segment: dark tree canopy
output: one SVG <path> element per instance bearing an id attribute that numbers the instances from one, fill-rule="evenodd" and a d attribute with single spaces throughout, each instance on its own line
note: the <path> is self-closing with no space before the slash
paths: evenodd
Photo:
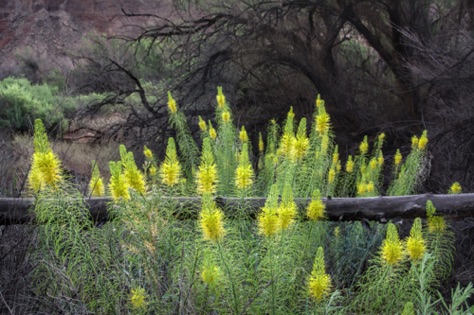
<path id="1" fill-rule="evenodd" d="M 111 76 L 120 80 L 109 79 L 104 89 L 113 93 L 93 110 L 108 104 L 124 104 L 129 110 L 128 128 L 140 139 L 161 139 L 168 132 L 165 94 L 169 89 L 187 113 L 191 124 L 197 126 L 197 115 L 211 119 L 216 85 L 222 85 L 239 123 L 251 131 L 264 130 L 269 118 L 281 119 L 292 104 L 297 115 L 311 117 L 315 96 L 321 94 L 332 117 L 336 133 L 348 152 L 366 134 L 373 135 L 384 130 L 393 141 L 392 148 L 408 143 L 409 135 L 428 128 L 432 141 L 432 151 L 439 161 L 432 164 L 436 173 L 428 183 L 429 188 L 435 190 L 458 179 L 468 189 L 472 189 L 472 177 L 474 117 L 470 107 L 473 98 L 474 48 L 473 35 L 474 7 L 471 1 L 425 0 L 418 1 L 344 0 L 286 1 L 207 1 L 168 4 L 162 12 L 137 12 L 125 7 L 122 13 L 137 21 L 138 36 L 125 38 L 121 58 L 105 53 L 93 63 L 99 81 Z M 135 102 L 128 101 L 135 94 Z"/>

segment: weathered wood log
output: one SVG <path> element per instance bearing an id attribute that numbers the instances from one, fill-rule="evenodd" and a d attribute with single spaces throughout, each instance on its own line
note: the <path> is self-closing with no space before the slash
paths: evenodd
<path id="1" fill-rule="evenodd" d="M 474 192 L 469 194 L 447 195 L 439 195 L 427 194 L 406 196 L 354 198 L 322 198 L 326 205 L 326 219 L 332 221 L 346 221 L 365 220 L 385 222 L 391 219 L 409 219 L 426 216 L 425 210 L 426 202 L 430 199 L 437 209 L 437 214 L 453 220 L 458 220 L 468 217 L 474 217 Z M 31 198 L 0 198 L 0 225 L 24 223 L 34 220 L 33 208 L 35 200 Z M 230 215 L 235 209 L 244 207 L 252 216 L 256 215 L 265 204 L 266 198 L 257 198 L 215 197 L 216 203 Z M 200 197 L 169 197 L 162 200 L 168 199 L 178 206 L 176 210 L 177 217 L 196 218 L 201 202 Z M 92 218 L 96 221 L 103 221 L 108 219 L 107 208 L 112 199 L 107 198 L 91 198 L 85 200 L 89 208 Z M 308 198 L 296 198 L 295 201 L 302 212 L 311 199 Z"/>

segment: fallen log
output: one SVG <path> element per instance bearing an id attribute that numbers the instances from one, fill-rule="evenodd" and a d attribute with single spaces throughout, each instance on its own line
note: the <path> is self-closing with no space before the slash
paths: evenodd
<path id="1" fill-rule="evenodd" d="M 428 194 L 390 197 L 386 196 L 357 198 L 323 198 L 326 208 L 326 219 L 332 221 L 347 221 L 364 220 L 384 222 L 393 219 L 410 219 L 426 216 L 425 210 L 426 202 L 431 199 L 437 210 L 437 214 L 453 220 L 459 220 L 469 217 L 474 217 L 474 193 L 467 194 L 447 195 Z M 35 220 L 33 211 L 35 198 L 0 198 L 0 225 L 21 224 Z M 218 206 L 225 210 L 230 216 L 235 209 L 244 207 L 252 216 L 256 215 L 265 204 L 266 198 L 258 198 L 216 197 L 215 200 Z M 176 212 L 177 217 L 196 218 L 201 202 L 200 197 L 162 197 L 163 202 L 167 200 L 178 206 Z M 108 216 L 107 208 L 112 201 L 110 197 L 90 198 L 85 200 L 93 219 L 98 222 L 107 220 Z M 294 198 L 299 210 L 303 211 L 311 199 L 307 198 Z"/>

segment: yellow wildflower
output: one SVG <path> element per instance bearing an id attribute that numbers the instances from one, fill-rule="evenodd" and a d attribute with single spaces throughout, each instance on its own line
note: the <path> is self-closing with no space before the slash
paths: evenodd
<path id="1" fill-rule="evenodd" d="M 420 138 L 418 142 L 418 149 L 420 150 L 424 150 L 426 147 L 428 143 L 428 141 L 427 130 L 424 130 L 421 137 Z"/>
<path id="2" fill-rule="evenodd" d="M 415 135 L 414 135 L 411 140 L 412 142 L 412 149 L 417 149 L 419 145 L 419 140 L 417 136 Z"/>
<path id="3" fill-rule="evenodd" d="M 245 143 L 249 141 L 248 135 L 244 126 L 242 126 L 240 131 L 239 134 L 239 138 L 241 142 L 241 143 Z"/>
<path id="4" fill-rule="evenodd" d="M 316 116 L 316 131 L 321 135 L 325 134 L 329 129 L 330 127 L 330 118 L 328 114 L 327 113 L 323 113 Z"/>
<path id="5" fill-rule="evenodd" d="M 274 234 L 279 231 L 279 222 L 278 217 L 276 213 L 276 209 L 272 209 L 265 207 L 262 208 L 262 213 L 260 213 L 258 217 L 258 221 L 259 233 L 264 235 L 266 237 L 272 236 Z"/>
<path id="6" fill-rule="evenodd" d="M 372 158 L 369 163 L 369 165 L 370 169 L 375 170 L 378 166 L 378 162 L 376 158 Z"/>
<path id="7" fill-rule="evenodd" d="M 205 138 L 203 142 L 203 146 L 200 166 L 196 175 L 197 188 L 197 192 L 203 194 L 216 192 L 217 176 L 217 169 L 214 159 L 209 138 Z"/>
<path id="8" fill-rule="evenodd" d="M 410 234 L 406 242 L 406 246 L 410 259 L 414 261 L 419 260 L 422 258 L 426 250 L 425 243 L 422 234 L 422 224 L 420 218 L 416 218 L 411 229 Z"/>
<path id="9" fill-rule="evenodd" d="M 335 165 L 336 165 L 339 159 L 338 147 L 336 144 L 332 158 L 332 164 Z"/>
<path id="10" fill-rule="evenodd" d="M 427 218 L 427 222 L 428 228 L 429 233 L 441 233 L 445 231 L 446 229 L 446 223 L 443 217 L 441 216 L 432 216 Z"/>
<path id="11" fill-rule="evenodd" d="M 320 190 L 316 190 L 313 194 L 313 196 L 311 200 L 306 209 L 306 214 L 309 219 L 313 221 L 315 221 L 324 218 L 325 214 L 325 205 L 321 198 Z"/>
<path id="12" fill-rule="evenodd" d="M 279 219 L 277 214 L 278 204 L 278 187 L 276 184 L 272 184 L 269 195 L 261 212 L 258 217 L 258 221 L 259 233 L 264 235 L 265 237 L 269 237 L 273 235 L 278 232 L 280 227 L 279 223 Z"/>
<path id="13" fill-rule="evenodd" d="M 203 132 L 207 130 L 207 126 L 205 121 L 203 120 L 201 116 L 198 117 L 199 120 L 198 124 L 201 131 L 203 131 Z"/>
<path id="14" fill-rule="evenodd" d="M 403 252 L 403 247 L 398 234 L 396 227 L 393 223 L 388 223 L 387 232 L 386 237 L 382 244 L 381 253 L 381 257 L 386 264 L 393 266 L 397 264 L 402 258 Z"/>
<path id="15" fill-rule="evenodd" d="M 148 159 L 150 160 L 153 159 L 153 154 L 151 150 L 146 146 L 144 146 L 144 156 Z"/>
<path id="16" fill-rule="evenodd" d="M 162 180 L 162 183 L 170 187 L 172 187 L 180 182 L 180 178 L 181 168 L 180 164 L 177 162 L 166 161 L 161 165 L 160 172 Z"/>
<path id="17" fill-rule="evenodd" d="M 324 105 L 324 101 L 320 98 L 320 94 L 318 94 L 317 97 L 316 101 L 315 104 L 316 102 L 316 107 L 318 108 L 322 105 Z"/>
<path id="18" fill-rule="evenodd" d="M 366 192 L 370 193 L 374 191 L 375 190 L 375 186 L 373 182 L 374 181 L 369 181 L 365 186 L 365 188 Z"/>
<path id="19" fill-rule="evenodd" d="M 340 233 L 341 231 L 339 226 L 337 226 L 334 230 L 334 235 L 337 239 L 338 238 L 340 237 Z"/>
<path id="20" fill-rule="evenodd" d="M 308 294 L 318 302 L 322 301 L 323 298 L 328 295 L 331 289 L 331 279 L 329 275 L 325 271 L 324 252 L 322 247 L 319 247 L 316 255 L 311 274 L 309 278 L 308 285 Z"/>
<path id="21" fill-rule="evenodd" d="M 380 150 L 379 156 L 377 158 L 378 165 L 379 167 L 383 166 L 384 161 L 384 157 L 382 152 Z"/>
<path id="22" fill-rule="evenodd" d="M 96 164 L 94 160 L 93 162 L 92 175 L 88 186 L 89 190 L 89 194 L 94 197 L 101 197 L 105 195 L 105 189 L 103 181 L 101 177 L 100 178 L 100 174 L 97 163 Z"/>
<path id="23" fill-rule="evenodd" d="M 130 302 L 131 302 L 133 308 L 138 309 L 143 308 L 147 305 L 146 301 L 147 295 L 144 288 L 140 287 L 138 287 L 131 290 Z"/>
<path id="24" fill-rule="evenodd" d="M 221 115 L 222 116 L 222 120 L 225 124 L 226 123 L 230 122 L 231 116 L 229 111 L 228 110 L 224 110 L 226 111 L 223 111 Z"/>
<path id="25" fill-rule="evenodd" d="M 295 139 L 294 138 L 293 149 L 293 154 L 295 158 L 295 159 L 300 160 L 305 156 L 309 148 L 309 139 L 306 137 L 300 137 Z"/>
<path id="26" fill-rule="evenodd" d="M 117 201 L 121 199 L 126 200 L 124 201 L 130 200 L 130 194 L 128 188 L 129 188 L 126 180 L 122 172 L 122 166 L 121 162 L 115 162 L 111 161 L 109 164 L 111 176 L 109 185 L 109 189 L 111 194 L 114 201 Z"/>
<path id="27" fill-rule="evenodd" d="M 197 188 L 197 192 L 202 194 L 205 193 L 216 193 L 217 175 L 217 169 L 215 164 L 210 165 L 201 165 L 196 175 L 196 180 L 198 185 Z"/>
<path id="28" fill-rule="evenodd" d="M 210 194 L 207 193 L 203 195 L 202 202 L 202 209 L 200 213 L 200 225 L 203 232 L 204 239 L 210 240 L 214 242 L 221 240 L 224 236 L 225 232 L 223 220 L 223 212 L 216 207 L 215 203 L 212 199 Z"/>
<path id="29" fill-rule="evenodd" d="M 219 107 L 219 108 L 223 108 L 226 102 L 226 100 L 225 96 L 222 91 L 222 87 L 220 86 L 217 87 L 218 93 L 216 97 L 217 103 Z"/>
<path id="30" fill-rule="evenodd" d="M 454 182 L 451 186 L 448 192 L 450 194 L 460 194 L 462 192 L 462 188 L 460 184 L 458 182 Z"/>
<path id="31" fill-rule="evenodd" d="M 172 96 L 170 91 L 168 91 L 168 108 L 170 112 L 174 114 L 175 113 L 177 112 L 177 104 L 173 97 Z"/>
<path id="32" fill-rule="evenodd" d="M 213 264 L 207 264 L 209 265 L 205 265 L 201 274 L 201 278 L 205 284 L 206 284 L 210 287 L 212 287 L 216 285 L 219 280 L 221 276 L 221 272 L 219 268 Z"/>
<path id="33" fill-rule="evenodd" d="M 162 183 L 170 187 L 179 184 L 181 176 L 181 166 L 178 160 L 175 141 L 171 136 L 168 140 L 166 151 L 166 155 L 165 160 L 161 166 L 160 171 L 161 176 L 162 180 Z"/>
<path id="34" fill-rule="evenodd" d="M 48 152 L 35 152 L 33 155 L 31 169 L 29 179 L 29 184 L 32 189 L 36 192 L 47 187 L 51 188 L 56 189 L 62 180 L 60 161 L 50 148 Z"/>
<path id="35" fill-rule="evenodd" d="M 293 223 L 294 223 L 297 212 L 297 207 L 294 201 L 292 188 L 290 184 L 286 183 L 283 189 L 281 205 L 278 208 L 277 212 L 279 219 L 279 225 L 282 230 L 286 229 Z"/>
<path id="36" fill-rule="evenodd" d="M 335 168 L 331 168 L 328 173 L 328 184 L 332 184 L 335 180 L 336 176 L 336 172 Z"/>
<path id="37" fill-rule="evenodd" d="M 295 140 L 296 140 L 294 136 L 290 134 L 286 134 L 286 133 L 281 137 L 279 150 L 278 150 L 280 154 L 286 156 L 290 156 L 292 153 Z"/>
<path id="38" fill-rule="evenodd" d="M 248 165 L 239 165 L 236 170 L 235 181 L 235 186 L 239 189 L 245 189 L 250 187 L 253 183 L 253 177 L 254 175 L 252 167 L 250 164 L 246 164 Z"/>
<path id="39" fill-rule="evenodd" d="M 366 137 L 365 135 L 363 140 L 360 144 L 359 148 L 361 155 L 363 155 L 367 154 L 369 147 L 367 135 Z"/>
<path id="40" fill-rule="evenodd" d="M 400 165 L 400 164 L 402 160 L 403 159 L 402 154 L 401 154 L 399 149 L 398 148 L 394 157 L 394 163 L 396 166 Z"/>
<path id="41" fill-rule="evenodd" d="M 155 166 L 153 164 L 149 169 L 149 174 L 153 176 L 155 176 L 157 172 L 157 170 Z"/>
<path id="42" fill-rule="evenodd" d="M 212 140 L 215 140 L 217 137 L 217 133 L 213 126 L 212 125 L 210 121 L 209 122 L 209 135 Z"/>
<path id="43" fill-rule="evenodd" d="M 354 164 L 353 157 L 351 156 L 349 156 L 347 161 L 346 164 L 346 172 L 348 173 L 352 173 L 354 168 Z"/>

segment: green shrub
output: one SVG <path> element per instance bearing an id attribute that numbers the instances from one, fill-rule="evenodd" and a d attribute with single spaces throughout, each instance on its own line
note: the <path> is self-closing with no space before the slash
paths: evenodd
<path id="1" fill-rule="evenodd" d="M 66 127 L 67 123 L 65 117 L 71 113 L 75 108 L 74 103 L 71 98 L 60 97 L 57 87 L 46 84 L 32 85 L 26 78 L 16 78 L 10 77 L 0 81 L 0 126 L 5 127 L 14 131 L 26 131 L 31 129 L 33 121 L 38 118 L 43 120 L 47 129 L 59 128 L 61 130 Z"/>

